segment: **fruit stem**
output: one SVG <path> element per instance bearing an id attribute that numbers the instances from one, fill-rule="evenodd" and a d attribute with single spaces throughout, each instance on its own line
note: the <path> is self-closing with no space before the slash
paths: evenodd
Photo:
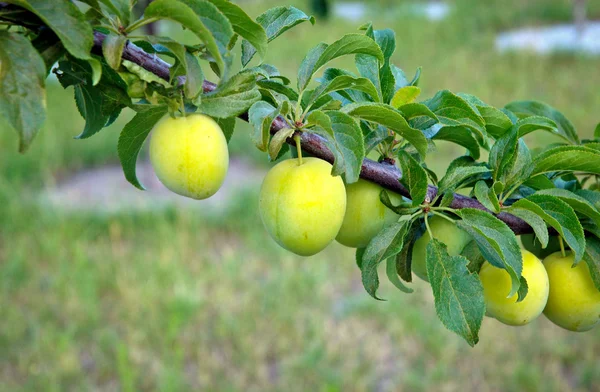
<path id="1" fill-rule="evenodd" d="M 431 239 L 435 238 L 434 237 L 433 234 L 429 225 L 428 218 L 428 214 L 424 214 L 424 218 L 427 231 L 428 232 Z"/>
<path id="2" fill-rule="evenodd" d="M 298 166 L 302 165 L 303 163 L 301 146 L 300 135 L 298 134 L 297 133 L 294 137 L 296 144 L 298 159 Z"/>
<path id="3" fill-rule="evenodd" d="M 441 207 L 437 206 L 439 207 L 432 207 L 429 209 L 433 212 L 438 211 L 444 211 L 449 212 L 453 214 L 458 215 L 457 211 L 454 209 L 446 207 Z"/>
<path id="4" fill-rule="evenodd" d="M 559 242 L 560 247 L 563 258 L 566 257 L 565 248 L 562 236 L 558 236 Z"/>
<path id="5" fill-rule="evenodd" d="M 449 221 L 454 224 L 456 223 L 453 219 L 441 213 L 434 210 L 431 210 L 432 213 L 445 219 Z"/>

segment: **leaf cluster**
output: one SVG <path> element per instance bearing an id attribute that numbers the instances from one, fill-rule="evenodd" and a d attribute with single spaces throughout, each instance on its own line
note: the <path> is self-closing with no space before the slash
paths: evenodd
<path id="1" fill-rule="evenodd" d="M 229 141 L 234 129 L 236 117 L 247 113 L 255 146 L 275 160 L 287 153 L 292 136 L 304 133 L 317 134 L 334 156 L 332 175 L 341 175 L 348 185 L 359 179 L 366 156 L 400 166 L 403 176 L 398 179 L 407 196 L 401 204 L 393 205 L 386 191 L 381 192 L 381 202 L 400 215 L 397 222 L 385 227 L 364 249 L 357 249 L 356 258 L 366 292 L 378 299 L 378 266 L 385 261 L 387 277 L 397 289 L 410 293 L 412 249 L 416 240 L 427 230 L 431 215 L 441 215 L 471 235 L 472 243 L 459 255 L 448 255 L 447 246 L 434 238 L 427 247 L 426 263 L 440 320 L 450 329 L 475 345 L 485 309 L 481 283 L 477 274 L 483 260 L 507 271 L 512 281 L 511 295 L 526 296 L 527 285 L 522 276 L 522 259 L 517 236 L 497 215 L 509 213 L 529 224 L 543 247 L 557 237 L 575 254 L 575 262 L 586 262 L 600 290 L 600 125 L 596 127 L 594 140 L 581 140 L 571 122 L 561 112 L 544 103 L 518 100 L 498 109 L 472 95 L 444 90 L 421 100 L 421 68 L 410 79 L 393 61 L 396 48 L 396 34 L 390 29 L 377 30 L 369 23 L 331 43 L 319 43 L 304 56 L 293 83 L 272 65 L 263 63 L 270 42 L 297 25 L 315 20 L 295 7 L 274 7 L 252 20 L 240 6 L 226 0 L 155 0 L 138 16 L 133 13 L 133 0 L 83 0 L 75 1 L 11 0 L 11 13 L 0 13 L 0 18 L 13 29 L 0 29 L 0 113 L 18 133 L 20 151 L 26 151 L 45 119 L 45 78 L 53 71 L 64 88 L 73 88 L 77 108 L 86 122 L 77 139 L 89 138 L 115 121 L 125 107 L 137 112 L 119 136 L 118 153 L 127 181 L 143 189 L 135 174 L 137 156 L 155 123 L 165 115 L 180 116 L 196 111 L 217 119 Z M 198 43 L 188 46 L 167 37 L 139 35 L 143 26 L 162 20 L 172 21 L 194 34 Z M 464 154 L 451 161 L 440 179 L 424 162 L 439 141 L 453 143 L 464 149 Z M 523 137 L 538 130 L 554 135 L 556 142 L 537 149 L 529 149 Z M 334 59 L 352 55 L 355 69 L 349 70 L 326 66 Z M 467 193 L 481 204 L 481 209 L 467 208 L 455 199 L 456 192 Z M 280 129 L 272 129 L 275 120 L 286 125 Z M 239 63 L 234 62 L 238 46 L 241 57 Z M 216 84 L 207 83 L 206 78 L 218 80 Z"/>

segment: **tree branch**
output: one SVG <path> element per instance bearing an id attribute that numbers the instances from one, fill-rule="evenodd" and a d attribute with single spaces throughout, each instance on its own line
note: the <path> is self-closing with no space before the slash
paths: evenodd
<path id="1" fill-rule="evenodd" d="M 395 166 L 386 162 L 378 162 L 365 158 L 362 165 L 360 177 L 364 179 L 378 184 L 387 189 L 406 197 L 410 197 L 408 190 L 399 181 L 402 175 L 400 170 Z M 147 53 L 132 43 L 128 42 L 124 49 L 122 58 L 137 64 L 165 80 L 169 80 L 169 71 L 170 65 L 158 57 Z M 310 133 L 301 133 L 301 148 L 311 155 L 333 163 L 335 157 L 325 145 L 324 141 L 320 136 Z M 524 221 L 512 215 L 505 213 L 501 213 L 496 216 L 504 222 L 517 234 L 533 233 L 532 228 Z M 456 193 L 450 207 L 455 209 L 468 208 L 473 208 L 491 212 L 475 199 Z M 288 126 L 286 122 L 282 117 L 277 117 L 271 125 L 271 133 L 274 134 L 278 131 Z M 105 37 L 102 33 L 94 32 L 94 46 L 100 48 Z M 437 194 L 437 188 L 429 185 L 427 195 L 427 200 L 432 200 Z M 217 86 L 213 83 L 205 80 L 203 86 L 204 92 L 213 91 Z M 289 138 L 288 143 L 295 146 L 294 140 Z M 245 114 L 239 117 L 247 121 L 247 115 Z"/>
<path id="2" fill-rule="evenodd" d="M 364 179 L 378 184 L 387 189 L 406 197 L 410 197 L 408 190 L 399 181 L 402 175 L 400 170 L 395 166 L 386 162 L 378 162 L 365 158 L 362 165 L 360 177 Z M 150 54 L 128 41 L 123 51 L 122 58 L 132 62 L 163 79 L 169 80 L 170 65 L 155 55 Z M 309 133 L 301 133 L 301 148 L 311 155 L 333 163 L 335 157 L 325 145 L 324 141 L 320 136 Z M 501 213 L 496 216 L 508 225 L 517 235 L 533 232 L 532 228 L 524 221 L 512 215 L 505 213 Z M 456 193 L 450 207 L 454 209 L 473 208 L 491 212 L 475 199 Z M 102 43 L 106 37 L 103 33 L 94 31 L 94 52 L 101 54 Z M 272 135 L 288 125 L 282 117 L 277 117 L 270 126 Z M 215 90 L 217 86 L 213 83 L 205 80 L 203 84 L 204 93 Z M 432 200 L 437 194 L 437 188 L 429 185 L 427 195 L 427 200 Z M 12 6 L 0 2 L 0 11 Z M 247 121 L 247 113 L 239 117 Z M 294 140 L 290 138 L 287 143 L 294 144 Z"/>

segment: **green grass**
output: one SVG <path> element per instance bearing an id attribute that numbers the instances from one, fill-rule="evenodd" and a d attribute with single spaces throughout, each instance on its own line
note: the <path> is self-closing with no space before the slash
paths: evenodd
<path id="1" fill-rule="evenodd" d="M 277 247 L 261 229 L 256 211 L 243 206 L 256 203 L 256 194 L 241 195 L 243 202 L 223 217 L 206 218 L 171 209 L 162 212 L 119 216 L 61 215 L 24 206 L 15 207 L 15 215 L 23 218 L 4 231 L 0 283 L 2 319 L 0 338 L 0 390 L 73 390 L 122 388 L 126 390 L 184 390 L 206 388 L 210 390 L 378 390 L 427 390 L 452 387 L 475 388 L 482 390 L 541 390 L 590 389 L 600 381 L 594 364 L 600 345 L 598 330 L 584 334 L 567 333 L 541 318 L 525 328 L 507 327 L 487 318 L 482 328 L 480 344 L 473 350 L 437 322 L 429 288 L 424 282 L 415 282 L 416 293 L 404 296 L 386 283 L 381 291 L 387 302 L 376 302 L 364 293 L 351 251 L 336 245 L 309 260 L 296 257 Z"/>
<path id="2" fill-rule="evenodd" d="M 352 251 L 335 244 L 316 257 L 300 258 L 283 251 L 265 234 L 256 211 L 258 186 L 241 195 L 223 217 L 173 207 L 154 212 L 108 214 L 55 211 L 28 201 L 38 192 L 81 169 L 117 161 L 116 144 L 118 133 L 130 114 L 89 140 L 73 140 L 84 125 L 72 101 L 72 91 L 48 84 L 48 122 L 26 156 L 17 154 L 14 132 L 0 133 L 0 391 L 179 390 L 316 390 L 320 391 L 371 390 L 592 391 L 600 384 L 597 360 L 600 349 L 600 329 L 580 334 L 565 332 L 541 317 L 526 327 L 513 328 L 485 319 L 479 345 L 472 349 L 437 322 L 430 288 L 424 282 L 414 282 L 416 292 L 406 296 L 385 283 L 380 291 L 386 302 L 373 301 L 362 289 Z M 502 105 L 514 99 L 540 99 L 560 109 L 588 138 L 600 119 L 597 109 L 600 105 L 598 59 L 575 56 L 538 57 L 531 54 L 496 54 L 492 45 L 497 29 L 564 20 L 564 1 L 522 3 L 516 2 L 481 2 L 446 21 L 432 24 L 392 12 L 377 12 L 376 28 L 395 28 L 399 44 L 394 60 L 410 74 L 423 65 L 423 99 L 444 88 L 473 93 L 491 104 Z M 336 19 L 313 26 L 301 26 L 273 42 L 267 59 L 292 77 L 307 49 L 321 41 L 330 42 L 356 27 Z M 231 150 L 232 156 L 251 154 L 255 162 L 268 163 L 249 145 L 248 126 L 240 123 Z M 431 165 L 438 171 L 462 150 L 447 145 L 431 155 Z M 255 14 L 266 8 L 265 2 L 243 2 Z M 342 59 L 335 64 L 352 67 L 352 59 Z"/>

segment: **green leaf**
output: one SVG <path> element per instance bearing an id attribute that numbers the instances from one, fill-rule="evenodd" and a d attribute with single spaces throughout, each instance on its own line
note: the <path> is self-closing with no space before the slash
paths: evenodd
<path id="1" fill-rule="evenodd" d="M 264 28 L 258 23 L 252 20 L 245 12 L 242 8 L 237 5 L 226 0 L 208 0 L 218 8 L 229 20 L 235 32 L 243 38 L 246 43 L 250 45 L 259 55 L 262 60 L 266 56 L 268 43 L 268 38 Z"/>
<path id="2" fill-rule="evenodd" d="M 234 117 L 246 112 L 253 104 L 261 99 L 261 94 L 256 88 L 256 77 L 253 73 L 247 72 L 243 72 L 235 75 L 219 86 L 213 91 L 202 96 L 202 100 L 198 108 L 201 112 L 213 117 L 222 118 Z"/>
<path id="3" fill-rule="evenodd" d="M 386 93 L 393 93 L 394 85 L 394 79 L 392 71 L 389 68 L 389 58 L 395 49 L 395 37 L 393 32 L 388 29 L 384 30 L 374 31 L 371 23 L 365 29 L 365 36 L 375 41 L 381 49 L 384 56 L 383 61 L 386 64 L 381 64 L 382 61 L 369 55 L 359 54 L 355 56 L 355 64 L 361 76 L 370 80 L 376 88 L 380 97 L 377 101 L 382 101 L 384 96 L 382 82 L 383 81 L 388 84 L 392 83 L 391 87 L 386 85 Z M 360 103 L 363 100 L 353 100 Z M 385 54 L 383 52 L 385 47 Z M 385 66 L 385 69 L 381 66 Z"/>
<path id="4" fill-rule="evenodd" d="M 460 255 L 466 258 L 469 262 L 467 269 L 472 273 L 478 274 L 482 266 L 486 261 L 480 251 L 476 241 L 472 240 L 468 242 L 460 253 Z"/>
<path id="5" fill-rule="evenodd" d="M 583 140 L 583 145 L 589 148 L 595 149 L 600 151 L 600 142 L 592 142 L 587 140 Z"/>
<path id="6" fill-rule="evenodd" d="M 458 93 L 457 95 L 464 99 L 475 107 L 485 122 L 486 130 L 489 135 L 495 138 L 499 138 L 501 136 L 512 127 L 513 123 L 506 113 L 496 108 L 485 103 L 473 95 L 462 93 Z"/>
<path id="7" fill-rule="evenodd" d="M 590 218 L 596 225 L 600 226 L 600 213 L 594 205 L 584 198 L 566 189 L 552 188 L 554 189 L 547 189 L 536 192 L 539 195 L 548 195 L 557 197 L 568 204 L 577 212 Z"/>
<path id="8" fill-rule="evenodd" d="M 236 122 L 236 118 L 235 117 L 231 117 L 229 118 L 218 118 L 214 119 L 222 130 L 228 144 L 230 141 L 235 129 Z"/>
<path id="9" fill-rule="evenodd" d="M 474 190 L 474 194 L 478 201 L 482 204 L 488 209 L 496 213 L 500 212 L 500 206 L 499 201 L 496 194 L 492 188 L 489 188 L 485 181 L 481 180 L 475 184 Z"/>
<path id="10" fill-rule="evenodd" d="M 137 178 L 136 173 L 136 163 L 139 152 L 146 138 L 154 126 L 167 112 L 167 106 L 151 106 L 145 110 L 138 112 L 128 124 L 126 124 L 120 135 L 118 142 L 118 153 L 125 177 L 131 184 L 138 188 L 143 190 L 144 188 Z"/>
<path id="11" fill-rule="evenodd" d="M 312 99 L 312 97 L 315 93 L 315 90 L 308 89 L 303 92 L 301 99 L 301 106 L 305 113 L 308 113 L 307 109 L 310 110 L 314 110 L 318 109 L 323 108 L 322 110 L 327 110 L 322 107 L 327 106 L 334 101 L 331 95 L 323 95 L 314 102 L 310 108 L 307 106 Z M 340 109 L 341 105 L 333 109 L 335 110 Z"/>
<path id="12" fill-rule="evenodd" d="M 72 55 L 81 59 L 87 59 L 91 58 L 90 54 L 93 44 L 93 32 L 91 26 L 85 21 L 85 17 L 73 3 L 69 1 L 26 0 L 11 0 L 10 3 L 20 6 L 30 11 L 38 16 L 59 38 L 67 51 Z"/>
<path id="13" fill-rule="evenodd" d="M 8 123 L 19 135 L 19 152 L 25 152 L 40 129 L 45 119 L 45 95 L 44 80 L 46 76 L 46 71 L 44 62 L 29 40 L 25 38 L 22 34 L 0 31 L 0 115 L 6 119 Z"/>
<path id="14" fill-rule="evenodd" d="M 301 64 L 298 76 L 298 88 L 300 91 L 304 90 L 316 72 L 329 61 L 344 55 L 360 53 L 373 56 L 383 62 L 383 54 L 380 48 L 372 39 L 360 34 L 347 34 L 340 39 L 329 45 L 322 43 L 309 52 Z"/>
<path id="15" fill-rule="evenodd" d="M 257 82 L 258 86 L 264 89 L 268 89 L 283 95 L 287 97 L 290 101 L 298 101 L 298 94 L 294 90 L 287 86 L 279 82 L 272 80 L 259 80 Z"/>
<path id="16" fill-rule="evenodd" d="M 421 103 L 407 103 L 399 107 L 398 111 L 399 110 L 407 120 L 424 120 L 419 117 L 425 117 L 425 122 L 429 119 L 433 120 L 436 124 L 439 120 L 435 114 L 428 107 Z"/>
<path id="17" fill-rule="evenodd" d="M 519 289 L 517 293 L 517 300 L 516 302 L 518 303 L 524 300 L 526 297 L 528 293 L 528 285 L 527 281 L 524 276 L 521 276 Z"/>
<path id="18" fill-rule="evenodd" d="M 454 194 L 451 192 L 447 192 L 443 194 L 443 195 L 439 205 L 441 207 L 449 207 L 453 201 L 454 199 Z"/>
<path id="19" fill-rule="evenodd" d="M 545 189 L 555 188 L 554 184 L 549 178 L 544 175 L 539 175 L 534 177 L 533 177 L 524 182 L 523 185 L 531 188 L 536 190 Z"/>
<path id="20" fill-rule="evenodd" d="M 55 63 L 64 55 L 66 51 L 60 40 L 58 38 L 50 29 L 42 29 L 38 35 L 31 42 L 34 47 L 39 53 L 43 60 L 46 66 L 46 75 L 48 75 Z"/>
<path id="21" fill-rule="evenodd" d="M 270 134 L 270 128 L 273 121 L 278 115 L 279 113 L 278 109 L 263 101 L 258 101 L 251 106 L 248 112 L 248 120 L 254 127 L 252 138 L 257 148 L 262 151 L 267 151 Z"/>
<path id="22" fill-rule="evenodd" d="M 407 220 L 391 224 L 387 226 L 372 239 L 367 246 L 363 255 L 361 269 L 363 286 L 368 293 L 374 298 L 380 300 L 377 296 L 376 292 L 379 286 L 379 280 L 377 270 L 378 265 L 383 261 L 398 254 L 402 249 L 409 224 Z"/>
<path id="23" fill-rule="evenodd" d="M 591 203 L 598 209 L 600 209 L 600 192 L 587 189 L 583 189 L 579 190 L 574 191 L 577 195 L 582 197 Z"/>
<path id="24" fill-rule="evenodd" d="M 581 146 L 559 146 L 547 150 L 537 155 L 533 160 L 534 168 L 531 176 L 557 171 L 574 171 L 600 174 L 600 151 Z"/>
<path id="25" fill-rule="evenodd" d="M 270 64 L 263 63 L 257 66 L 245 69 L 246 72 L 253 72 L 267 80 L 272 79 L 280 79 L 284 85 L 288 85 L 292 82 L 288 78 L 281 75 L 276 67 Z"/>
<path id="26" fill-rule="evenodd" d="M 67 61 L 60 61 L 58 78 L 63 87 L 74 86 L 74 95 L 78 110 L 86 122 L 84 130 L 75 138 L 82 139 L 92 136 L 115 120 L 123 107 L 131 105 L 131 100 L 126 91 L 128 86 L 115 71 L 109 67 L 106 62 L 100 63 L 101 67 L 102 82 L 94 87 L 92 79 L 94 73 L 88 61 L 71 58 Z"/>
<path id="27" fill-rule="evenodd" d="M 169 19 L 179 23 L 193 33 L 205 44 L 207 49 L 212 56 L 219 70 L 223 73 L 225 65 L 222 55 L 227 52 L 227 46 L 234 34 L 233 29 L 229 21 L 213 4 L 203 0 L 154 0 L 145 10 L 144 15 L 149 18 Z"/>
<path id="28" fill-rule="evenodd" d="M 331 125 L 337 147 L 340 152 L 343 159 L 343 171 L 346 183 L 350 184 L 358 181 L 363 161 L 365 154 L 364 141 L 361 129 L 353 118 L 344 113 L 337 111 L 329 111 L 325 113 L 330 117 Z"/>
<path id="29" fill-rule="evenodd" d="M 366 133 L 364 137 L 365 143 L 365 151 L 367 154 L 371 151 L 381 143 L 385 141 L 389 141 L 391 142 L 395 137 L 389 133 L 391 132 L 386 128 L 382 126 L 378 125 L 371 132 L 370 130 Z M 365 125 L 365 122 L 361 122 L 362 126 L 366 129 L 371 129 Z M 363 134 L 365 131 L 363 129 Z"/>
<path id="30" fill-rule="evenodd" d="M 286 142 L 286 140 L 294 134 L 295 130 L 292 128 L 286 128 L 281 130 L 274 134 L 270 141 L 268 150 L 270 159 L 273 161 L 277 158 L 282 147 Z"/>
<path id="31" fill-rule="evenodd" d="M 313 110 L 306 119 L 305 127 L 311 132 L 317 134 L 323 138 L 325 144 L 334 156 L 334 161 L 331 174 L 335 176 L 343 174 L 345 170 L 345 165 L 344 158 L 337 143 L 333 129 L 331 120 L 325 112 L 318 110 Z"/>
<path id="32" fill-rule="evenodd" d="M 418 206 L 424 202 L 428 188 L 428 177 L 424 168 L 409 154 L 405 150 L 400 150 L 398 154 L 398 160 L 402 170 L 402 177 L 400 180 L 408 189 L 411 197 L 413 206 Z"/>
<path id="33" fill-rule="evenodd" d="M 418 86 L 419 84 L 421 75 L 422 67 L 418 67 L 413 78 L 409 84 L 409 85 L 414 86 Z"/>
<path id="34" fill-rule="evenodd" d="M 558 135 L 559 135 L 573 144 L 579 144 L 579 138 L 572 123 L 561 113 L 552 107 L 542 102 L 530 101 L 515 101 L 505 106 L 505 108 L 513 112 L 521 119 L 530 116 L 541 116 L 546 117 L 554 121 L 558 127 Z"/>
<path id="35" fill-rule="evenodd" d="M 516 114 L 506 108 L 501 108 L 500 111 L 506 115 L 512 123 L 512 124 L 516 124 L 517 123 L 519 119 Z"/>
<path id="36" fill-rule="evenodd" d="M 390 67 L 395 79 L 395 90 L 399 89 L 406 86 L 418 86 L 420 79 L 422 67 L 418 67 L 412 81 L 408 81 L 405 74 L 403 70 L 392 64 L 391 63 Z"/>
<path id="37" fill-rule="evenodd" d="M 185 54 L 185 60 L 186 78 L 184 86 L 184 93 L 186 97 L 192 99 L 196 97 L 203 91 L 204 75 L 201 66 L 200 66 L 198 58 L 186 51 Z"/>
<path id="38" fill-rule="evenodd" d="M 380 64 L 378 59 L 372 56 L 368 55 L 363 55 L 359 54 L 355 56 L 355 64 L 361 76 L 371 81 L 376 88 L 379 97 L 376 101 L 380 102 L 383 100 L 383 96 L 380 75 Z M 356 102 L 361 102 L 361 100 L 353 100 Z"/>
<path id="39" fill-rule="evenodd" d="M 596 126 L 594 133 L 594 137 L 596 138 L 600 138 L 600 124 L 599 122 Z"/>
<path id="40" fill-rule="evenodd" d="M 393 71 L 390 63 L 390 59 L 396 48 L 396 41 L 395 32 L 390 29 L 385 29 L 381 30 L 375 30 L 372 37 L 381 49 L 384 56 L 384 61 L 380 68 L 377 62 L 373 63 L 374 58 L 370 58 L 372 66 L 376 77 L 378 69 L 378 74 L 379 82 L 375 84 L 380 87 L 381 94 L 384 102 L 386 103 L 390 102 L 396 89 L 394 84 L 396 83 Z M 366 55 L 357 55 L 357 66 L 358 64 L 358 58 L 366 59 Z M 369 66 L 369 62 L 364 65 Z"/>
<path id="41" fill-rule="evenodd" d="M 478 334 L 485 312 L 485 306 L 483 294 L 483 287 L 477 274 L 470 273 L 467 268 L 468 260 L 461 256 L 449 256 L 446 245 L 434 238 L 428 243 L 426 251 L 427 255 L 426 260 L 427 272 L 432 289 L 434 297 L 436 311 L 441 321 L 450 331 L 454 332 L 466 340 L 469 345 L 474 346 L 479 340 Z"/>
<path id="42" fill-rule="evenodd" d="M 504 191 L 505 187 L 505 185 L 500 181 L 495 181 L 492 187 L 495 193 L 498 194 L 502 193 Z"/>
<path id="43" fill-rule="evenodd" d="M 171 68 L 170 77 L 172 82 L 178 74 L 177 69 L 181 68 L 183 70 L 182 74 L 186 76 L 184 87 L 184 93 L 187 98 L 192 99 L 196 98 L 202 91 L 204 79 L 204 75 L 199 63 L 198 58 L 187 51 L 185 46 L 168 38 L 158 37 L 153 37 L 152 41 L 167 49 L 177 61 L 175 65 Z"/>
<path id="44" fill-rule="evenodd" d="M 391 257 L 386 260 L 386 274 L 390 282 L 397 288 L 401 291 L 405 293 L 411 293 L 414 291 L 410 288 L 405 286 L 399 278 L 396 268 L 396 257 Z"/>
<path id="45" fill-rule="evenodd" d="M 412 207 L 412 203 L 410 202 L 401 201 L 398 205 L 394 205 L 390 198 L 388 191 L 385 189 L 380 190 L 380 200 L 383 205 L 392 211 L 399 215 L 411 215 L 420 210 L 420 207 Z"/>
<path id="46" fill-rule="evenodd" d="M 365 248 L 357 248 L 356 251 L 355 256 L 355 260 L 358 267 L 362 270 L 363 257 L 365 250 Z"/>
<path id="47" fill-rule="evenodd" d="M 350 89 L 364 92 L 370 96 L 374 101 L 378 101 L 379 97 L 376 88 L 369 79 L 363 78 L 358 78 L 348 75 L 340 75 L 332 80 L 323 83 L 315 89 L 311 96 L 307 106 L 308 107 L 312 106 L 317 100 L 317 99 L 326 94 L 337 91 Z"/>
<path id="48" fill-rule="evenodd" d="M 275 7 L 258 16 L 256 20 L 264 29 L 266 33 L 268 42 L 270 42 L 291 28 L 303 22 L 308 21 L 314 25 L 315 21 L 313 16 L 310 17 L 300 10 L 291 6 L 285 7 Z M 252 43 L 245 39 L 242 42 L 242 65 L 246 66 L 257 52 Z"/>
<path id="49" fill-rule="evenodd" d="M 489 135 L 495 138 L 497 138 L 501 136 L 513 125 L 509 117 L 505 113 L 498 109 L 494 107 L 490 106 L 477 106 L 478 109 L 486 124 L 486 130 Z"/>
<path id="50" fill-rule="evenodd" d="M 343 105 L 348 104 L 354 102 L 362 102 L 371 100 L 368 95 L 367 95 L 361 91 L 355 90 L 338 90 L 329 94 L 331 97 L 343 103 Z M 319 81 L 323 83 L 331 81 L 340 76 L 349 76 L 353 78 L 357 78 L 352 73 L 338 68 L 327 68 L 323 73 L 323 74 Z"/>
<path id="51" fill-rule="evenodd" d="M 102 113 L 101 107 L 103 98 L 99 89 L 94 88 L 90 85 L 86 84 L 79 84 L 74 87 L 74 94 L 77 107 L 82 117 L 86 120 L 84 130 L 76 138 L 81 139 L 89 137 L 93 135 L 102 129 L 108 121 L 110 116 Z"/>
<path id="52" fill-rule="evenodd" d="M 386 29 L 376 30 L 373 31 L 373 36 L 369 38 L 373 38 L 380 48 L 382 52 L 384 57 L 384 62 L 390 59 L 395 51 L 396 47 L 396 41 L 395 32 L 387 27 Z"/>
<path id="53" fill-rule="evenodd" d="M 575 255 L 575 261 L 580 261 L 583 255 L 585 248 L 585 239 L 583 229 L 575 212 L 567 203 L 554 196 L 545 195 L 536 193 L 525 199 L 521 199 L 514 203 L 512 207 L 519 207 L 534 212 L 542 218 L 546 223 L 554 228 L 561 236 L 573 251 Z"/>
<path id="54" fill-rule="evenodd" d="M 594 284 L 597 289 L 600 290 L 600 239 L 593 237 L 587 237 L 587 244 L 583 259 L 586 263 L 590 272 L 591 277 Z"/>
<path id="55" fill-rule="evenodd" d="M 492 177 L 497 181 L 501 182 L 508 188 L 527 179 L 533 171 L 533 167 L 531 154 L 527 146 L 522 139 L 519 139 L 519 127 L 515 126 L 498 139 L 490 151 L 489 160 L 489 164 L 493 171 Z"/>
<path id="56" fill-rule="evenodd" d="M 444 126 L 439 123 L 424 131 L 427 138 L 434 140 L 442 140 L 451 142 L 466 148 L 470 156 L 474 159 L 479 159 L 480 155 L 480 151 L 479 144 L 469 129 L 461 126 Z"/>
<path id="57" fill-rule="evenodd" d="M 496 141 L 490 150 L 489 159 L 488 157 L 489 165 L 492 170 L 492 177 L 496 180 L 504 182 L 501 177 L 505 172 L 507 167 L 513 158 L 517 149 L 518 139 L 518 133 L 517 129 L 512 128 L 499 138 Z"/>
<path id="58" fill-rule="evenodd" d="M 130 20 L 131 8 L 129 0 L 99 0 L 99 2 L 105 5 L 109 9 L 117 16 L 119 17 L 121 21 L 124 25 L 128 25 Z"/>
<path id="59" fill-rule="evenodd" d="M 421 90 L 419 87 L 413 86 L 406 86 L 397 90 L 391 100 L 390 105 L 395 108 L 399 108 L 403 105 L 413 103 L 420 94 Z"/>
<path id="60" fill-rule="evenodd" d="M 379 71 L 382 94 L 382 98 L 385 103 L 390 102 L 394 94 L 395 83 L 395 79 L 388 59 L 383 65 Z"/>
<path id="61" fill-rule="evenodd" d="M 531 116 L 519 120 L 519 121 L 512 126 L 518 130 L 518 137 L 520 138 L 528 134 L 538 130 L 543 130 L 548 131 L 554 133 L 558 133 L 557 124 L 553 121 L 545 117 L 535 116 Z"/>
<path id="62" fill-rule="evenodd" d="M 505 209 L 504 211 L 523 220 L 533 228 L 536 237 L 540 242 L 542 248 L 546 248 L 549 240 L 549 236 L 547 227 L 544 218 L 548 218 L 553 221 L 556 221 L 543 212 L 536 204 L 525 199 L 521 199 L 516 203 Z M 540 216 L 540 210 L 542 213 Z"/>
<path id="63" fill-rule="evenodd" d="M 515 184 L 519 184 L 529 178 L 533 170 L 533 160 L 529 149 L 523 140 L 519 138 L 516 151 L 512 159 L 509 163 L 500 179 L 505 185 L 506 187 L 510 187 Z"/>
<path id="64" fill-rule="evenodd" d="M 107 35 L 102 44 L 102 49 L 103 55 L 108 65 L 113 69 L 118 70 L 121 64 L 122 55 L 123 49 L 128 39 L 124 36 L 110 33 L 112 34 Z"/>
<path id="65" fill-rule="evenodd" d="M 473 131 L 481 141 L 485 139 L 486 134 L 485 129 L 485 121 L 481 116 L 467 101 L 455 94 L 447 90 L 444 90 L 439 92 L 433 97 L 423 103 L 431 109 L 437 116 L 442 125 L 453 126 L 459 126 L 467 128 Z"/>
<path id="66" fill-rule="evenodd" d="M 421 218 L 416 225 L 414 221 L 408 232 L 404 242 L 404 245 L 400 253 L 397 254 L 396 259 L 396 272 L 405 282 L 412 282 L 412 277 L 411 268 L 413 251 L 416 240 L 422 236 L 425 230 L 425 226 L 424 222 Z"/>
<path id="67" fill-rule="evenodd" d="M 460 228 L 466 231 L 473 237 L 485 259 L 491 264 L 499 268 L 505 269 L 511 278 L 512 284 L 511 293 L 507 296 L 510 297 L 518 292 L 522 270 L 522 257 L 519 245 L 513 231 L 503 222 L 498 219 L 494 216 L 484 211 L 470 208 L 455 211 L 463 219 L 456 223 Z"/>
<path id="68" fill-rule="evenodd" d="M 298 71 L 298 75 L 297 86 L 299 91 L 302 92 L 312 77 L 315 71 L 314 67 L 320 58 L 328 47 L 328 44 L 321 42 L 314 47 L 310 49 L 304 58 L 301 63 Z"/>
<path id="69" fill-rule="evenodd" d="M 469 157 L 460 157 L 451 162 L 443 178 L 438 182 L 438 194 L 442 194 L 446 192 L 453 192 L 461 187 L 475 182 L 480 179 L 482 174 L 486 174 L 490 172 L 490 169 L 485 166 L 481 166 L 475 165 L 475 161 Z"/>
<path id="70" fill-rule="evenodd" d="M 102 74 L 102 63 L 98 60 L 95 58 L 91 58 L 87 60 L 90 67 L 92 71 L 92 86 L 96 86 L 99 82 L 101 78 Z"/>
<path id="71" fill-rule="evenodd" d="M 426 155 L 428 146 L 427 140 L 422 132 L 417 129 L 410 127 L 400 112 L 388 105 L 379 103 L 355 103 L 343 107 L 342 111 L 354 117 L 364 120 L 379 124 L 392 130 L 396 133 L 405 138 L 419 153 L 423 158 Z"/>

